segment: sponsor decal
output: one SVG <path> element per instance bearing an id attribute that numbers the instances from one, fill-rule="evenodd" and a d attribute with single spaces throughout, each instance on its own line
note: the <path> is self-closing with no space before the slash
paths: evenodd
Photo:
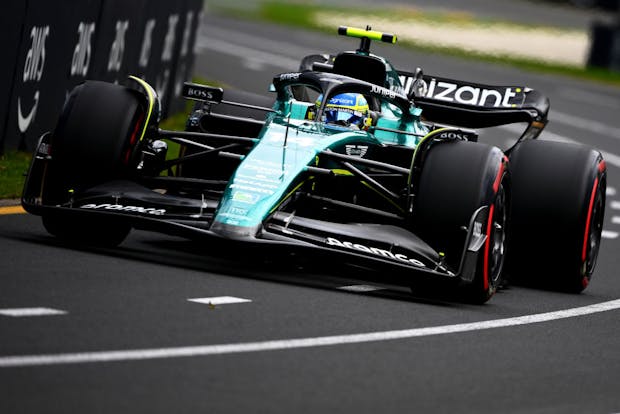
<path id="1" fill-rule="evenodd" d="M 43 142 L 38 146 L 37 151 L 37 155 L 46 157 L 50 155 L 51 153 L 51 145 Z"/>
<path id="2" fill-rule="evenodd" d="M 226 212 L 219 213 L 218 216 L 225 217 L 229 219 L 234 219 L 237 224 L 241 221 L 248 221 L 251 219 L 247 215 L 249 210 L 236 206 L 230 206 Z M 230 220 L 226 221 L 230 224 L 232 224 Z"/>
<path id="3" fill-rule="evenodd" d="M 444 132 L 439 135 L 439 138 L 444 139 L 450 139 L 471 140 L 475 138 L 476 138 L 476 134 L 470 133 L 464 131 L 458 130 L 460 131 L 456 131 Z"/>
<path id="4" fill-rule="evenodd" d="M 478 222 L 476 222 L 474 223 L 473 236 L 476 238 L 482 236 L 482 223 Z"/>
<path id="5" fill-rule="evenodd" d="M 107 72 L 119 72 L 122 66 L 123 59 L 125 47 L 125 39 L 127 31 L 129 27 L 129 20 L 120 20 L 116 21 L 115 30 L 115 37 L 110 49 L 107 67 Z"/>
<path id="6" fill-rule="evenodd" d="M 91 43 L 93 35 L 95 32 L 95 23 L 80 22 L 77 32 L 78 36 L 78 41 L 74 49 L 70 72 L 71 76 L 76 76 L 87 77 L 88 71 L 92 55 L 92 47 Z"/>
<path id="7" fill-rule="evenodd" d="M 156 25 L 156 19 L 150 19 L 146 22 L 145 29 L 143 35 L 139 60 L 139 64 L 140 68 L 145 69 L 147 68 L 149 63 L 152 45 L 152 37 L 153 31 Z"/>
<path id="8" fill-rule="evenodd" d="M 164 62 L 169 62 L 173 59 L 173 55 L 176 36 L 176 28 L 179 21 L 179 14 L 173 14 L 168 17 L 168 24 L 161 59 Z"/>
<path id="9" fill-rule="evenodd" d="M 229 213 L 221 213 L 217 216 L 227 218 L 226 223 L 229 224 L 239 225 L 241 221 L 248 221 L 251 219 L 250 218 L 243 216 L 235 214 Z"/>
<path id="10" fill-rule="evenodd" d="M 368 146 L 363 145 L 359 145 L 349 144 L 350 145 L 345 145 L 345 151 L 347 155 L 353 156 L 357 156 L 361 158 L 363 158 L 365 154 L 366 154 L 368 150 Z"/>
<path id="11" fill-rule="evenodd" d="M 46 59 L 46 43 L 47 39 L 50 35 L 50 26 L 33 26 L 30 32 L 30 47 L 27 53 L 24 67 L 22 79 L 24 83 L 29 82 L 40 82 L 43 75 Z M 23 134 L 27 131 L 35 118 L 39 102 L 40 93 L 37 89 L 34 94 L 34 103 L 30 110 L 26 112 L 22 108 L 22 100 L 19 95 L 17 101 L 18 106 L 17 111 L 17 118 L 19 131 Z"/>
<path id="12" fill-rule="evenodd" d="M 256 180 L 263 182 L 270 183 L 274 183 L 269 185 L 265 184 L 263 185 L 269 188 L 278 188 L 278 185 L 275 185 L 280 183 L 279 179 L 275 177 L 271 177 L 263 174 L 257 174 L 253 176 L 240 173 L 238 173 L 236 177 L 239 178 L 251 180 L 253 183 Z"/>
<path id="13" fill-rule="evenodd" d="M 452 102 L 469 105 L 498 108 L 512 108 L 517 107 L 518 100 L 516 98 L 523 92 L 523 88 L 513 88 L 509 87 L 501 89 L 488 89 L 483 87 L 466 85 L 461 85 L 445 81 L 439 81 L 432 79 L 428 85 L 426 97 L 447 102 Z"/>
<path id="14" fill-rule="evenodd" d="M 356 103 L 354 99 L 349 98 L 345 96 L 346 97 L 334 97 L 330 99 L 328 106 L 333 105 L 338 105 L 351 106 L 356 105 Z"/>
<path id="15" fill-rule="evenodd" d="M 256 194 L 249 193 L 240 191 L 235 191 L 233 194 L 232 199 L 233 201 L 237 201 L 242 203 L 251 204 L 255 204 L 259 200 L 259 196 Z"/>
<path id="16" fill-rule="evenodd" d="M 249 210 L 238 207 L 233 206 L 229 208 L 229 213 L 243 216 L 247 215 L 248 211 Z"/>
<path id="17" fill-rule="evenodd" d="M 279 186 L 275 184 L 271 184 L 254 180 L 254 179 L 241 178 L 240 179 L 238 175 L 234 180 L 235 185 L 236 184 L 244 184 L 249 186 L 265 188 L 277 189 Z"/>
<path id="18" fill-rule="evenodd" d="M 183 32 L 182 42 L 180 54 L 183 58 L 188 55 L 189 47 L 190 37 L 192 33 L 191 30 L 193 26 L 194 15 L 194 11 L 189 11 L 186 15 L 184 31 Z"/>
<path id="19" fill-rule="evenodd" d="M 399 94 L 407 95 L 406 90 L 406 88 L 400 85 L 405 85 L 406 81 L 406 77 L 404 76 L 400 76 L 398 81 L 390 77 L 387 80 L 389 85 L 389 89 Z"/>
<path id="20" fill-rule="evenodd" d="M 220 102 L 223 97 L 223 90 L 220 88 L 216 88 L 200 85 L 185 82 L 183 85 L 182 91 L 182 95 L 186 98 L 195 100 L 211 102 Z"/>
<path id="21" fill-rule="evenodd" d="M 396 93 L 393 91 L 376 85 L 372 85 L 371 89 L 371 93 L 377 94 L 381 94 L 380 95 L 388 98 L 393 99 L 396 97 Z"/>
<path id="22" fill-rule="evenodd" d="M 37 90 L 34 96 L 34 102 L 33 106 L 27 115 L 22 114 L 22 110 L 21 97 L 18 97 L 18 127 L 21 133 L 25 133 L 28 129 L 33 120 L 36 116 L 37 109 L 39 101 L 40 92 Z"/>
<path id="23" fill-rule="evenodd" d="M 250 185 L 238 184 L 236 179 L 235 183 L 230 185 L 230 189 L 231 188 L 249 191 L 270 195 L 274 194 L 274 191 L 272 190 L 267 189 L 263 188 L 258 188 L 254 186 Z"/>
<path id="24" fill-rule="evenodd" d="M 148 208 L 137 206 L 125 206 L 118 204 L 109 204 L 105 203 L 103 204 L 87 204 L 79 207 L 85 209 L 102 209 L 107 210 L 128 212 L 135 213 L 155 215 L 164 215 L 167 211 L 164 209 Z"/>
<path id="25" fill-rule="evenodd" d="M 295 73 L 287 73 L 279 75 L 279 79 L 282 81 L 291 80 L 298 80 L 301 74 L 302 73 L 297 72 Z"/>
<path id="26" fill-rule="evenodd" d="M 335 238 L 328 237 L 325 242 L 331 246 L 335 246 L 352 250 L 360 251 L 378 256 L 411 264 L 420 267 L 426 267 L 424 263 L 416 259 L 410 258 L 403 254 L 395 254 L 387 250 L 374 247 L 369 247 L 362 244 L 359 244 L 347 241 L 341 241 Z"/>

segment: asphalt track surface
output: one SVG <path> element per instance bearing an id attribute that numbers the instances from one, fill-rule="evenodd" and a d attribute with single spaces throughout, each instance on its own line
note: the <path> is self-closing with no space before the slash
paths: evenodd
<path id="1" fill-rule="evenodd" d="M 232 258 L 218 257 L 210 246 L 196 246 L 181 239 L 135 230 L 119 249 L 93 249 L 64 246 L 46 233 L 37 217 L 23 214 L 0 214 L 0 256 L 4 264 L 0 280 L 0 413 L 189 413 L 306 413 L 327 412 L 360 413 L 444 412 L 469 413 L 620 413 L 620 281 L 618 277 L 620 158 L 620 90 L 587 83 L 443 57 L 418 54 L 391 46 L 376 45 L 374 49 L 405 70 L 421 66 L 429 73 L 487 83 L 524 84 L 549 94 L 552 104 L 551 123 L 542 138 L 581 141 L 605 152 L 608 166 L 608 192 L 605 231 L 598 264 L 592 283 L 583 294 L 573 295 L 515 286 L 501 291 L 482 307 L 412 294 L 404 288 L 359 283 L 357 271 L 329 270 L 321 263 L 272 267 L 263 260 L 250 261 L 248 250 L 231 251 Z M 331 52 L 355 47 L 351 40 L 271 26 L 237 22 L 208 16 L 200 40 L 196 74 L 263 95 L 273 74 L 296 69 L 300 56 L 316 52 Z"/>

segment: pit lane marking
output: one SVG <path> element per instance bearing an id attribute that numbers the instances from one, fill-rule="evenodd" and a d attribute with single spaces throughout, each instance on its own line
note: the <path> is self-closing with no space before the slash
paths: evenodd
<path id="1" fill-rule="evenodd" d="M 247 299 L 229 296 L 222 296 L 218 297 L 214 297 L 194 298 L 187 299 L 188 301 L 197 303 L 206 304 L 211 306 L 215 306 L 219 305 L 228 304 L 244 303 L 251 302 L 251 300 Z"/>
<path id="2" fill-rule="evenodd" d="M 170 358 L 191 357 L 284 350 L 353 344 L 391 340 L 408 339 L 439 335 L 460 333 L 541 323 L 595 314 L 620 309 L 620 299 L 581 307 L 509 318 L 440 326 L 399 330 L 383 331 L 344 335 L 340 335 L 241 343 L 160 348 L 55 354 L 0 356 L 0 368 L 69 364 L 144 360 Z"/>
<path id="3" fill-rule="evenodd" d="M 601 235 L 603 238 L 610 239 L 614 239 L 618 238 L 619 234 L 618 232 L 603 230 Z"/>
<path id="4" fill-rule="evenodd" d="M 15 317 L 23 317 L 44 316 L 66 315 L 69 312 L 62 310 L 44 307 L 33 307 L 31 308 L 12 308 L 0 309 L 0 315 L 4 316 Z"/>

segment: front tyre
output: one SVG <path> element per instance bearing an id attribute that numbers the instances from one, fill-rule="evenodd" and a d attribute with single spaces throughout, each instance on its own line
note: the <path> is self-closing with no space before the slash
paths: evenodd
<path id="1" fill-rule="evenodd" d="M 135 156 L 145 119 L 145 112 L 138 93 L 122 86 L 98 81 L 88 81 L 74 88 L 69 96 L 51 138 L 52 159 L 49 164 L 44 180 L 42 196 L 43 204 L 52 206 L 70 204 L 72 195 L 86 189 L 110 180 L 128 177 L 134 172 L 137 161 Z M 45 212 L 42 218 L 44 226 L 51 234 L 70 242 L 112 245 L 119 244 L 128 234 L 130 227 L 126 222 L 97 217 L 85 217 L 78 215 L 54 212 Z"/>
<path id="2" fill-rule="evenodd" d="M 412 218 L 415 233 L 432 246 L 436 251 L 444 253 L 447 264 L 453 269 L 459 269 L 464 250 L 468 226 L 473 215 L 480 207 L 487 207 L 484 224 L 480 230 L 486 238 L 478 253 L 478 259 L 472 280 L 459 288 L 457 293 L 461 299 L 468 302 L 483 303 L 491 298 L 501 282 L 505 251 L 509 190 L 506 157 L 498 148 L 479 143 L 459 141 L 435 143 L 430 149 L 423 164 Z"/>

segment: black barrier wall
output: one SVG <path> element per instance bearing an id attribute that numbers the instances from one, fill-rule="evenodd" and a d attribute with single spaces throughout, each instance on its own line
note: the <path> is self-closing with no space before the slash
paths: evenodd
<path id="1" fill-rule="evenodd" d="M 182 108 L 181 98 L 176 93 L 183 81 L 188 80 L 192 71 L 195 36 L 204 0 L 179 0 L 174 2 L 166 0 L 9 0 L 3 4 L 3 12 L 0 18 L 2 38 L 8 40 L 8 63 L 1 68 L 0 100 L 0 152 L 17 149 L 32 151 L 41 134 L 53 129 L 66 97 L 72 88 L 87 79 L 94 79 L 124 83 L 129 75 L 140 76 L 156 88 L 161 97 L 164 114 Z"/>
<path id="2" fill-rule="evenodd" d="M 26 3 L 22 0 L 8 0 L 3 3 L 3 10 L 0 14 L 0 27 L 2 31 L 3 47 L 3 53 L 4 57 L 3 62 L 0 66 L 0 134 L 6 129 L 8 115 L 11 111 L 10 107 L 13 85 L 13 80 L 22 33 L 22 27 L 26 11 Z M 2 135 L 0 135 L 0 153 L 2 146 Z"/>
<path id="3" fill-rule="evenodd" d="M 98 24 L 99 29 L 95 46 L 93 70 L 91 76 L 96 79 L 111 82 L 121 83 L 130 75 L 137 75 L 138 61 L 137 57 L 140 52 L 144 22 L 142 12 L 147 6 L 148 0 L 104 0 L 102 7 Z"/>

